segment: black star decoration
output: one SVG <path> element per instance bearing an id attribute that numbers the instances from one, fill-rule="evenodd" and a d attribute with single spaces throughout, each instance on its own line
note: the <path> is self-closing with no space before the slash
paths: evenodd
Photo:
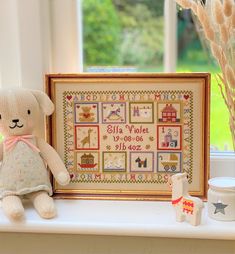
<path id="1" fill-rule="evenodd" d="M 213 203 L 213 204 L 215 207 L 216 208 L 214 214 L 221 213 L 225 215 L 225 208 L 229 205 L 222 204 L 222 202 L 220 201 L 217 203 Z"/>

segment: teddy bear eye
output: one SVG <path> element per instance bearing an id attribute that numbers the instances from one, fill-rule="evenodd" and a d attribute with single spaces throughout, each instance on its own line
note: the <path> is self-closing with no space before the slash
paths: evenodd
<path id="1" fill-rule="evenodd" d="M 31 111 L 29 110 L 27 112 L 30 116 Z"/>

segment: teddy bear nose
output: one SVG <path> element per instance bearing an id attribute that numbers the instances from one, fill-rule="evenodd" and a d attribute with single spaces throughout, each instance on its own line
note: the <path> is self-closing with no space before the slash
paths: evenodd
<path id="1" fill-rule="evenodd" d="M 12 122 L 17 123 L 19 122 L 19 119 L 13 119 Z"/>

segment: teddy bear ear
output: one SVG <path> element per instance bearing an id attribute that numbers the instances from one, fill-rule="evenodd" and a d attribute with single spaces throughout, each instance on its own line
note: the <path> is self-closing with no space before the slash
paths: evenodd
<path id="1" fill-rule="evenodd" d="M 39 90 L 31 90 L 29 91 L 33 94 L 37 101 L 40 107 L 44 114 L 48 116 L 52 114 L 54 110 L 54 105 L 53 103 L 47 95 L 43 92 Z"/>

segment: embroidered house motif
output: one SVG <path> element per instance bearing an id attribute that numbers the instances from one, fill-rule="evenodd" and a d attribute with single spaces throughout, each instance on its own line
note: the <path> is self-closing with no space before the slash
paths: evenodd
<path id="1" fill-rule="evenodd" d="M 165 122 L 176 122 L 177 119 L 176 118 L 177 111 L 176 110 L 172 105 L 173 104 L 166 104 L 165 108 L 162 111 L 162 121 Z"/>
<path id="2" fill-rule="evenodd" d="M 170 101 L 167 103 L 159 102 L 158 105 L 157 109 L 158 115 L 158 121 L 162 123 L 169 123 L 167 124 L 175 123 L 179 123 L 181 120 L 181 104 L 180 102 L 176 102 Z"/>

